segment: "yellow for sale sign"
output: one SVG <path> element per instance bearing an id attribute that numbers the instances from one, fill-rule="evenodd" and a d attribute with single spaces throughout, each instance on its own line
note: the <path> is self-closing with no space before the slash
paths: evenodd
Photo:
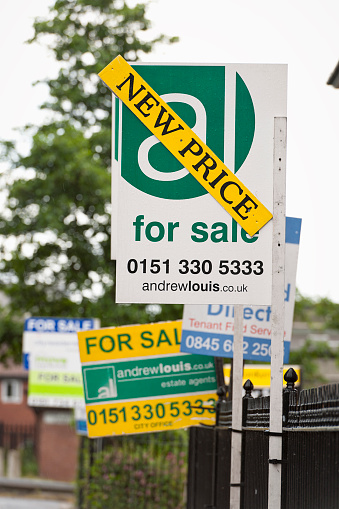
<path id="1" fill-rule="evenodd" d="M 101 329 L 81 332 L 78 335 L 87 418 L 88 436 L 93 437 L 160 431 L 183 428 L 201 423 L 214 425 L 215 419 L 216 381 L 214 360 L 209 357 L 180 353 L 181 321 Z"/>

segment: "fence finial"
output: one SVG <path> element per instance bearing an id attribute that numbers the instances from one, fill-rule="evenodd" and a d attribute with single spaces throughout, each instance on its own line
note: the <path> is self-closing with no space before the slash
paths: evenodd
<path id="1" fill-rule="evenodd" d="M 253 384 L 250 379 L 247 379 L 247 380 L 243 386 L 245 393 L 244 398 L 253 398 L 252 393 L 252 392 L 254 388 Z"/>
<path id="2" fill-rule="evenodd" d="M 253 384 L 250 379 L 247 379 L 247 380 L 243 386 L 244 390 L 245 390 L 245 394 L 242 401 L 243 406 L 242 419 L 242 426 L 245 427 L 247 422 L 247 416 L 248 404 L 249 400 L 253 400 L 252 392 L 254 388 Z"/>
<path id="3" fill-rule="evenodd" d="M 226 394 L 227 390 L 225 385 L 223 385 L 218 387 L 217 391 L 218 399 L 216 403 L 216 426 L 219 426 L 221 414 L 226 411 L 226 407 L 227 403 L 226 398 Z"/>
<path id="4" fill-rule="evenodd" d="M 287 372 L 285 373 L 284 378 L 285 381 L 287 385 L 286 386 L 285 391 L 294 391 L 295 389 L 295 382 L 297 382 L 298 378 L 298 376 L 296 372 L 293 368 L 289 368 Z"/>

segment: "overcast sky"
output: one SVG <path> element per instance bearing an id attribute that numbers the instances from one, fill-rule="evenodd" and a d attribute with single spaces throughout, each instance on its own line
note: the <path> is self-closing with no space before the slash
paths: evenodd
<path id="1" fill-rule="evenodd" d="M 325 84 L 339 59 L 339 40 L 338 36 L 339 4 L 337 0 L 324 0 L 320 2 L 301 0 L 287 0 L 280 2 L 273 0 L 211 0 L 153 0 L 147 13 L 153 24 L 153 32 L 180 36 L 180 42 L 174 45 L 160 47 L 151 55 L 146 56 L 144 61 L 175 62 L 232 63 L 287 63 L 289 68 L 288 93 L 287 209 L 287 215 L 303 218 L 297 281 L 298 288 L 304 295 L 313 297 L 326 296 L 339 303 L 339 276 L 338 265 L 339 237 L 337 230 L 339 171 L 339 91 Z M 32 82 L 56 74 L 56 66 L 50 53 L 37 45 L 25 45 L 24 41 L 32 35 L 32 22 L 35 16 L 45 16 L 52 0 L 17 0 L 13 2 L 0 2 L 0 60 L 2 75 L 0 102 L 0 138 L 9 139 L 17 136 L 12 128 L 43 122 L 44 114 L 37 107 L 47 96 L 47 88 L 41 85 L 33 87 Z"/>

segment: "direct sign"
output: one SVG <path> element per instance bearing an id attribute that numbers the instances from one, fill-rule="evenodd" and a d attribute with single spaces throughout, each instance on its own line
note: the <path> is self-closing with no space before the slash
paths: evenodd
<path id="1" fill-rule="evenodd" d="M 99 320 L 94 319 L 39 317 L 26 318 L 23 339 L 23 355 L 25 367 L 29 369 L 28 386 L 28 402 L 29 406 L 46 407 L 74 408 L 83 404 L 83 391 L 77 335 L 77 330 L 88 330 L 96 327 L 100 324 Z"/>
<path id="2" fill-rule="evenodd" d="M 272 275 L 272 221 L 250 236 L 238 223 L 211 195 L 163 144 L 117 97 L 113 102 L 112 223 L 112 256 L 117 258 L 117 302 L 201 304 L 207 302 L 218 304 L 270 304 Z M 175 113 L 206 145 L 241 181 L 268 210 L 273 206 L 273 133 L 274 117 L 286 116 L 286 65 L 153 65 L 133 64 L 143 79 Z M 172 134 L 175 120 L 167 121 L 173 113 L 164 113 L 157 128 L 166 138 L 184 131 L 179 129 Z M 129 97 L 130 83 L 121 81 L 121 91 Z M 196 172 L 210 178 L 214 170 L 202 171 Z M 134 81 L 131 96 L 141 87 Z M 223 189 L 229 191 L 239 189 L 233 184 Z M 218 185 L 222 187 L 224 182 L 221 176 Z M 222 171 L 213 177 L 219 179 Z M 190 154 L 188 148 L 184 158 Z"/>
<path id="3" fill-rule="evenodd" d="M 206 356 L 180 354 L 181 321 L 120 327 L 78 333 L 79 345 L 87 418 L 88 436 L 93 437 L 179 429 L 201 422 L 211 424 L 215 422 L 214 403 L 216 399 L 216 380 L 214 360 Z"/>
<path id="4" fill-rule="evenodd" d="M 185 305 L 184 309 L 181 345 L 181 351 L 198 354 L 229 358 L 233 358 L 234 324 L 234 306 L 218 304 L 210 304 L 208 305 Z M 243 359 L 270 362 L 271 356 L 271 306 L 245 306 L 243 313 L 244 322 L 243 331 Z M 288 363 L 292 331 L 296 284 L 296 276 L 301 224 L 301 220 L 296 218 L 286 218 L 286 255 L 285 278 L 285 315 L 284 350 L 284 362 Z"/>
<path id="5" fill-rule="evenodd" d="M 234 219 L 241 225 L 248 234 L 252 236 L 272 218 L 272 214 L 257 199 L 198 136 L 175 112 L 122 57 L 118 56 L 99 73 L 100 78 L 112 91 L 158 139 L 183 166 L 187 169 L 216 201 L 229 212 Z"/>

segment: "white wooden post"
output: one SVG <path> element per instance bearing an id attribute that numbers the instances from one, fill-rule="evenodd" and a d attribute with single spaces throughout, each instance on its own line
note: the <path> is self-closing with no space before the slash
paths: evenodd
<path id="1" fill-rule="evenodd" d="M 271 375 L 270 398 L 270 421 L 269 454 L 268 499 L 268 509 L 281 509 L 281 474 L 282 446 L 283 376 L 284 341 L 284 301 L 285 271 L 285 213 L 286 181 L 286 142 L 287 124 L 286 117 L 275 118 L 274 127 L 274 196 L 273 214 L 272 283 L 271 344 Z"/>
<path id="2" fill-rule="evenodd" d="M 232 426 L 231 449 L 231 471 L 230 502 L 230 509 L 240 509 L 240 503 L 241 463 L 242 439 L 241 429 L 242 431 L 242 392 L 243 370 L 243 305 L 235 305 L 234 312 L 234 329 L 232 383 Z"/>

